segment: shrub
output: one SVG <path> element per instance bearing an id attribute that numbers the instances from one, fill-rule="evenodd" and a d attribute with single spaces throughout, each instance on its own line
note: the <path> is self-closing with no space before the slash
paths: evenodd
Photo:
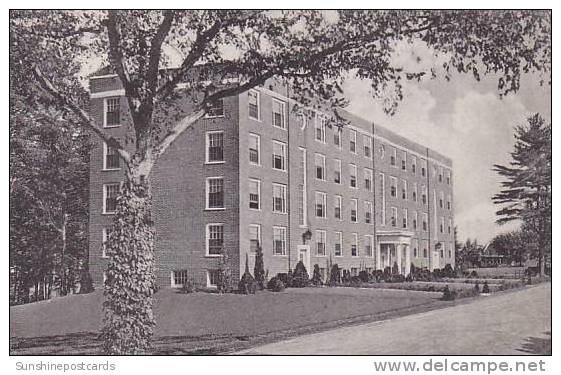
<path id="1" fill-rule="evenodd" d="M 470 273 L 470 277 L 475 278 L 479 277 L 478 276 L 477 272 L 474 270 Z"/>
<path id="2" fill-rule="evenodd" d="M 476 283 L 473 289 L 474 289 L 474 290 L 478 295 L 480 292 L 480 287 L 478 282 L 476 282 Z"/>
<path id="3" fill-rule="evenodd" d="M 238 292 L 242 294 L 255 294 L 257 288 L 257 284 L 254 278 L 249 271 L 248 260 L 248 256 L 246 252 L 245 272 L 238 283 Z"/>
<path id="4" fill-rule="evenodd" d="M 383 277 L 385 278 L 387 276 L 391 275 L 392 271 L 391 267 L 388 266 L 384 268 L 383 273 Z"/>
<path id="5" fill-rule="evenodd" d="M 93 281 L 91 275 L 88 271 L 84 271 L 80 282 L 80 287 L 79 294 L 85 294 L 90 293 L 94 291 Z"/>
<path id="6" fill-rule="evenodd" d="M 416 274 L 418 269 L 417 268 L 413 263 L 411 263 L 410 268 L 410 274 L 413 278 Z"/>
<path id="7" fill-rule="evenodd" d="M 370 276 L 368 272 L 364 270 L 363 270 L 359 272 L 358 276 L 362 282 L 368 282 L 369 280 L 369 276 Z"/>
<path id="8" fill-rule="evenodd" d="M 486 280 L 483 285 L 482 292 L 483 293 L 488 294 L 490 293 L 489 286 Z"/>
<path id="9" fill-rule="evenodd" d="M 398 274 L 399 274 L 399 270 L 397 262 L 394 262 L 391 270 L 391 273 L 395 275 Z"/>
<path id="10" fill-rule="evenodd" d="M 329 283 L 329 285 L 333 286 L 341 282 L 341 272 L 338 266 L 338 264 L 334 264 L 331 269 Z"/>
<path id="11" fill-rule="evenodd" d="M 344 283 L 349 283 L 351 278 L 350 273 L 348 270 L 344 270 L 343 268 L 342 281 Z"/>
<path id="12" fill-rule="evenodd" d="M 229 265 L 229 258 L 226 249 L 223 249 L 221 254 L 218 268 L 217 287 L 217 291 L 221 294 L 230 292 L 232 288 L 231 285 L 231 271 Z M 246 255 L 246 270 L 248 270 L 248 263 L 247 252 Z"/>
<path id="13" fill-rule="evenodd" d="M 192 293 L 196 291 L 196 287 L 194 281 L 190 278 L 188 278 L 181 287 L 180 292 L 184 294 L 188 294 Z"/>
<path id="14" fill-rule="evenodd" d="M 448 285 L 446 285 L 443 292 L 442 300 L 447 301 L 451 301 L 456 299 L 457 295 L 456 291 L 454 290 L 451 291 Z"/>
<path id="15" fill-rule="evenodd" d="M 376 270 L 373 274 L 376 282 L 380 282 L 383 278 L 384 272 L 381 270 Z"/>
<path id="16" fill-rule="evenodd" d="M 447 263 L 442 271 L 442 276 L 448 278 L 455 278 L 456 276 L 456 274 L 454 270 L 450 264 L 448 263 Z"/>
<path id="17" fill-rule="evenodd" d="M 297 288 L 309 286 L 309 276 L 307 271 L 302 261 L 299 261 L 296 266 L 294 272 L 292 276 L 292 287 L 297 287 Z"/>
<path id="18" fill-rule="evenodd" d="M 257 288 L 260 290 L 264 290 L 266 283 L 265 278 L 265 274 L 263 256 L 263 252 L 261 246 L 258 244 L 257 246 L 255 259 L 254 272 L 254 277 L 257 284 Z"/>
<path id="19" fill-rule="evenodd" d="M 413 277 L 411 273 L 410 274 L 406 276 L 405 281 L 407 282 L 411 282 L 413 281 Z"/>
<path id="20" fill-rule="evenodd" d="M 320 271 L 319 265 L 317 264 L 314 265 L 313 276 L 311 282 L 312 284 L 316 286 L 320 286 L 324 284 L 323 283 L 322 277 Z"/>
<path id="21" fill-rule="evenodd" d="M 285 288 L 292 287 L 292 273 L 290 272 L 288 273 L 279 273 L 275 276 L 284 284 Z"/>
<path id="22" fill-rule="evenodd" d="M 267 289 L 273 292 L 281 292 L 285 290 L 285 285 L 279 278 L 275 276 L 276 277 L 271 278 L 267 284 Z"/>
<path id="23" fill-rule="evenodd" d="M 349 282 L 351 286 L 358 287 L 362 285 L 362 281 L 360 277 L 358 276 L 352 276 L 351 278 L 350 276 Z"/>

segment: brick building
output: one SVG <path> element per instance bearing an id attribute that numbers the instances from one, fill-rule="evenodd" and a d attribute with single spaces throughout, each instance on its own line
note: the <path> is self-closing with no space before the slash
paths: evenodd
<path id="1" fill-rule="evenodd" d="M 279 272 L 286 272 L 302 259 L 309 272 L 316 263 L 324 274 L 329 259 L 356 275 L 362 269 L 373 270 L 399 264 L 400 273 L 407 274 L 411 264 L 432 269 L 454 264 L 452 165 L 451 160 L 421 145 L 397 135 L 381 126 L 344 112 L 349 123 L 341 127 L 331 125 L 323 114 L 307 109 L 296 110 L 299 106 L 290 96 L 286 87 L 265 85 L 240 95 L 226 98 L 215 106 L 207 116 L 179 137 L 160 159 L 152 172 L 153 210 L 156 234 L 154 251 L 158 284 L 162 286 L 180 286 L 188 276 L 201 285 L 213 286 L 221 250 L 226 249 L 235 281 L 243 273 L 247 252 L 252 271 L 256 246 L 260 244 L 264 253 L 264 263 L 270 277 Z M 90 268 L 95 285 L 102 283 L 107 260 L 102 243 L 111 225 L 116 193 L 123 178 L 122 162 L 96 137 L 90 164 Z M 90 84 L 92 117 L 115 137 L 123 139 L 130 130 L 126 99 L 116 75 L 91 77 Z"/>

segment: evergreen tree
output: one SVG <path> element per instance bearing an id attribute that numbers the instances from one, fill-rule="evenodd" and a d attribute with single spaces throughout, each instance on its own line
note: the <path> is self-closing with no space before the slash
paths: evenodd
<path id="1" fill-rule="evenodd" d="M 257 246 L 255 259 L 254 270 L 254 277 L 257 283 L 257 287 L 261 290 L 265 289 L 266 286 L 265 275 L 263 256 L 263 252 L 259 243 Z"/>

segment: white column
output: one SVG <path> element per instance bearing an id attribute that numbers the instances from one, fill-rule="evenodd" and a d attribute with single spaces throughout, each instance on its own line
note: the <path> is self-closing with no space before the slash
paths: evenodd
<path id="1" fill-rule="evenodd" d="M 397 259 L 396 261 L 398 266 L 398 273 L 401 274 L 402 274 L 402 245 L 400 244 L 395 244 Z"/>
<path id="2" fill-rule="evenodd" d="M 376 250 L 376 270 L 380 270 L 381 268 L 381 248 L 380 250 L 381 244 L 379 243 L 377 243 Z"/>
<path id="3" fill-rule="evenodd" d="M 408 245 L 404 245 L 405 253 L 405 263 L 406 261 L 405 268 L 405 274 L 406 276 L 409 275 L 410 271 L 411 259 L 411 253 L 410 255 L 411 247 Z"/>

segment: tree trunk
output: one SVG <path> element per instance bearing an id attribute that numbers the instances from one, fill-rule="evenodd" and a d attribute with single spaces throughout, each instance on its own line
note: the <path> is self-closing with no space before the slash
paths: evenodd
<path id="1" fill-rule="evenodd" d="M 107 240 L 107 251 L 110 258 L 107 271 L 107 281 L 104 288 L 105 301 L 104 306 L 105 317 L 102 335 L 104 342 L 103 348 L 106 354 L 125 355 L 145 353 L 149 348 L 155 322 L 152 313 L 152 299 L 155 287 L 155 279 L 153 269 L 153 225 L 151 215 L 151 198 L 149 181 L 136 169 L 130 168 L 121 189 L 114 218 L 114 226 Z"/>
<path id="2" fill-rule="evenodd" d="M 60 281 L 61 289 L 61 295 L 67 295 L 66 279 L 65 256 L 66 249 L 67 245 L 66 231 L 67 223 L 67 214 L 63 212 L 61 229 L 60 230 L 62 243 L 61 254 L 61 283 Z"/>

